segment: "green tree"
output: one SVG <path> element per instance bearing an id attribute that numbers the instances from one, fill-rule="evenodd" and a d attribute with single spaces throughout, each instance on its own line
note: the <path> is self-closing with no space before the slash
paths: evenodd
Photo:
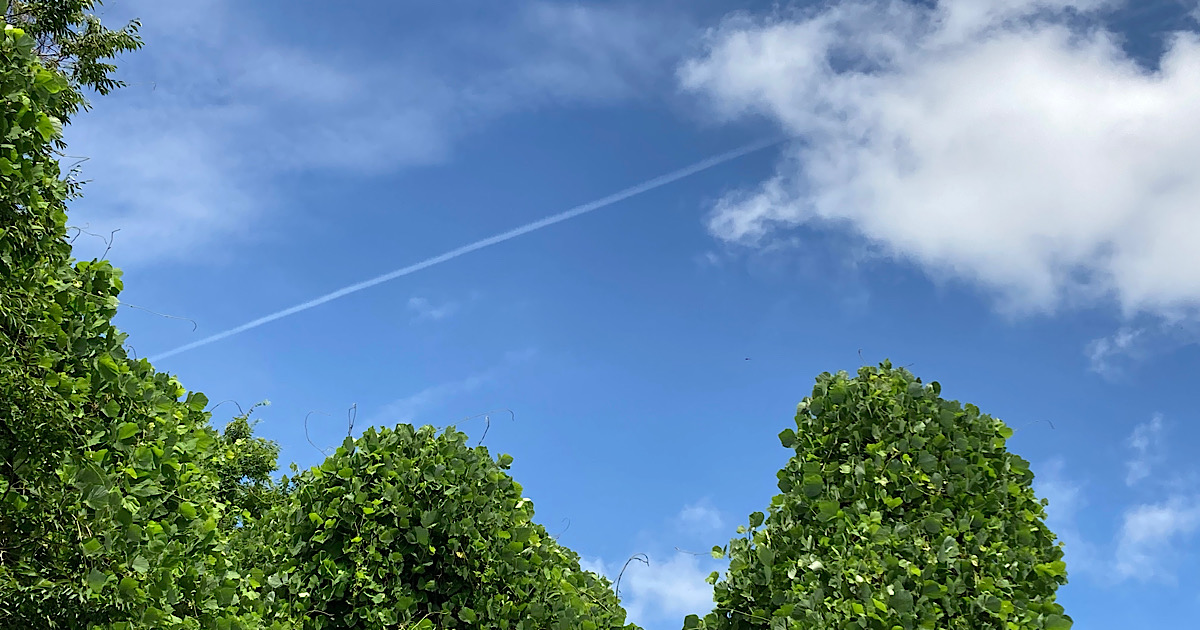
<path id="1" fill-rule="evenodd" d="M 0 464 L 0 627 L 200 627 L 231 615 L 218 604 L 236 597 L 244 585 L 234 575 L 217 528 L 222 505 L 216 498 L 218 479 L 212 466 L 217 436 L 209 425 L 204 395 L 187 392 L 174 378 L 156 371 L 146 360 L 130 360 L 122 346 L 125 336 L 111 325 L 122 286 L 120 272 L 104 261 L 73 262 L 66 240 L 66 200 L 72 190 L 62 178 L 52 144 L 60 139 L 62 116 L 79 105 L 79 88 L 96 77 L 81 70 L 45 65 L 39 56 L 54 14 L 16 12 L 15 24 L 5 23 L 0 46 L 0 224 L 0 452 L 6 453 Z M 5 18 L 13 17 L 14 5 L 6 5 Z"/>
<path id="2" fill-rule="evenodd" d="M 726 548 L 714 547 L 714 556 L 727 555 L 731 564 L 723 577 L 713 573 L 715 610 L 702 619 L 690 615 L 684 628 L 734 629 L 769 628 L 902 630 L 929 629 L 1067 630 L 1072 622 L 1055 600 L 1056 587 L 1067 582 L 1061 547 L 1044 523 L 1044 502 L 1034 497 L 1029 463 L 1005 449 L 1012 429 L 973 406 L 942 399 L 938 382 L 927 384 L 886 362 L 878 368 L 863 367 L 855 379 L 844 373 L 820 375 L 812 394 L 799 405 L 795 426 L 780 433 L 781 444 L 795 453 L 778 475 L 780 494 L 774 497 L 766 514 L 754 513 Z"/>
<path id="3" fill-rule="evenodd" d="M 467 447 L 466 435 L 451 428 L 440 434 L 428 426 L 399 425 L 394 429 L 369 429 L 357 440 L 349 439 L 321 465 L 301 474 L 288 506 L 272 515 L 279 538 L 269 548 L 281 550 L 269 581 L 278 605 L 273 619 L 304 619 L 303 628 L 383 629 L 388 628 L 490 628 L 510 630 L 637 628 L 625 623 L 625 615 L 606 579 L 580 569 L 578 555 L 554 542 L 542 526 L 532 522 L 533 506 L 506 471 L 513 458 L 505 454 L 493 461 L 485 447 Z"/>

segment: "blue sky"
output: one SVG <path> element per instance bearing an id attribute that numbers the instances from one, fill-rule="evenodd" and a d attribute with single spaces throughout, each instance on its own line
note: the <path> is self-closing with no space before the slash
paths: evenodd
<path id="1" fill-rule="evenodd" d="M 110 258 L 126 272 L 125 308 L 117 319 L 138 356 L 156 355 L 341 288 L 599 198 L 768 136 L 795 139 L 606 207 L 155 363 L 214 401 L 270 402 L 258 430 L 282 445 L 282 461 L 312 466 L 345 436 L 347 409 L 356 406 L 356 428 L 407 421 L 442 426 L 495 409 L 486 445 L 516 457 L 514 469 L 543 522 L 592 567 L 613 576 L 631 554 L 646 553 L 651 564 L 631 564 L 621 586 L 631 618 L 650 630 L 678 628 L 684 615 L 709 609 L 705 575 L 720 566 L 699 553 L 728 539 L 749 512 L 766 508 L 787 453 L 776 441 L 817 374 L 890 359 L 1014 426 L 1013 450 L 1032 461 L 1056 531 L 1067 543 L 1071 581 L 1059 597 L 1082 630 L 1185 625 L 1200 597 L 1196 558 L 1200 521 L 1199 467 L 1186 445 L 1200 438 L 1193 402 L 1200 327 L 1200 176 L 1200 22 L 1190 1 L 1008 0 L 724 4 L 716 2 L 365 2 L 329 4 L 204 0 L 182 3 L 110 0 L 104 19 L 142 18 L 147 47 L 119 61 L 129 88 L 100 100 L 67 131 L 88 183 L 72 214 L 78 257 L 98 256 L 115 228 Z M 236 410 L 226 403 L 215 410 L 218 426 Z M 475 418 L 460 426 L 477 437 L 485 425 Z"/>

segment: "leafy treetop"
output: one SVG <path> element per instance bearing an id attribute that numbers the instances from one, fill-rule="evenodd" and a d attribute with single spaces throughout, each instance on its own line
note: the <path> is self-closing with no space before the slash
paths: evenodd
<path id="1" fill-rule="evenodd" d="M 728 555 L 731 564 L 723 578 L 713 573 L 715 610 L 703 618 L 688 616 L 684 628 L 735 629 L 768 628 L 860 628 L 874 630 L 954 629 L 1067 630 L 1073 623 L 1055 601 L 1056 588 L 1067 581 L 1062 549 L 1044 523 L 1044 502 L 1034 497 L 1029 463 L 1004 448 L 1012 429 L 973 406 L 942 399 L 938 382 L 925 385 L 908 372 L 885 363 L 878 368 L 863 367 L 854 379 L 844 372 L 820 375 L 811 396 L 799 404 L 795 428 L 782 431 L 780 441 L 795 454 L 778 474 L 780 494 L 774 497 L 766 515 L 756 511 L 726 548 L 714 547 L 714 556 Z"/>

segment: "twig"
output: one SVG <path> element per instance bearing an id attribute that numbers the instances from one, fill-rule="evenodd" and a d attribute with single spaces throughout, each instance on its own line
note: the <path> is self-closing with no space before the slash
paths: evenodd
<path id="1" fill-rule="evenodd" d="M 571 524 L 570 518 L 563 518 L 562 520 L 567 522 L 567 525 L 557 535 L 552 536 L 556 542 L 569 528 Z"/>
<path id="2" fill-rule="evenodd" d="M 108 239 L 105 240 L 106 248 L 100 259 L 103 260 L 107 258 L 107 255 L 111 249 L 112 245 L 115 240 L 115 234 L 120 231 L 120 227 L 111 231 Z"/>
<path id="3" fill-rule="evenodd" d="M 319 413 L 326 416 L 330 416 L 327 413 L 315 410 L 314 410 L 307 413 L 304 420 L 304 429 L 307 441 L 324 456 L 328 456 L 327 452 L 316 445 L 311 439 L 308 429 L 308 418 L 314 413 Z"/>
<path id="4" fill-rule="evenodd" d="M 615 584 L 615 594 L 617 599 L 620 600 L 620 593 L 619 589 L 621 580 L 625 571 L 630 563 L 635 560 L 643 563 L 647 566 L 650 565 L 649 560 L 647 555 L 643 553 L 636 553 L 627 560 L 619 574 Z"/>
<path id="5" fill-rule="evenodd" d="M 483 417 L 485 421 L 485 430 L 478 441 L 476 446 L 481 445 L 487 434 L 490 429 L 490 414 L 494 413 L 505 412 L 509 413 L 512 421 L 515 421 L 515 412 L 507 408 L 503 408 L 489 411 L 464 418 L 459 422 L 465 422 L 476 418 Z"/>
<path id="6" fill-rule="evenodd" d="M 243 409 L 237 401 L 232 399 L 227 399 L 217 403 L 210 408 L 207 412 L 210 413 L 214 412 L 220 405 L 227 403 L 233 403 L 238 409 L 240 415 L 242 416 L 246 415 Z"/>
<path id="7" fill-rule="evenodd" d="M 165 318 L 187 321 L 193 324 L 193 333 L 198 329 L 198 323 L 194 320 L 190 318 L 161 313 L 144 307 L 124 302 L 120 302 L 120 305 L 126 307 L 144 311 Z"/>

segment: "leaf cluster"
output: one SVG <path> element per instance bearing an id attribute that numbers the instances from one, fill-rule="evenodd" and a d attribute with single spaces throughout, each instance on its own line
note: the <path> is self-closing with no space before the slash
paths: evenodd
<path id="1" fill-rule="evenodd" d="M 102 0 L 0 0 L 0 14 L 4 15 L 6 23 L 21 28 L 29 37 L 29 43 L 43 65 L 67 81 L 65 97 L 61 100 L 55 113 L 65 122 L 77 111 L 88 106 L 84 93 L 91 90 L 103 96 L 125 84 L 112 76 L 117 68 L 111 61 L 122 53 L 140 49 L 143 43 L 138 33 L 141 23 L 135 20 L 118 29 L 108 29 L 92 11 L 102 4 Z"/>

